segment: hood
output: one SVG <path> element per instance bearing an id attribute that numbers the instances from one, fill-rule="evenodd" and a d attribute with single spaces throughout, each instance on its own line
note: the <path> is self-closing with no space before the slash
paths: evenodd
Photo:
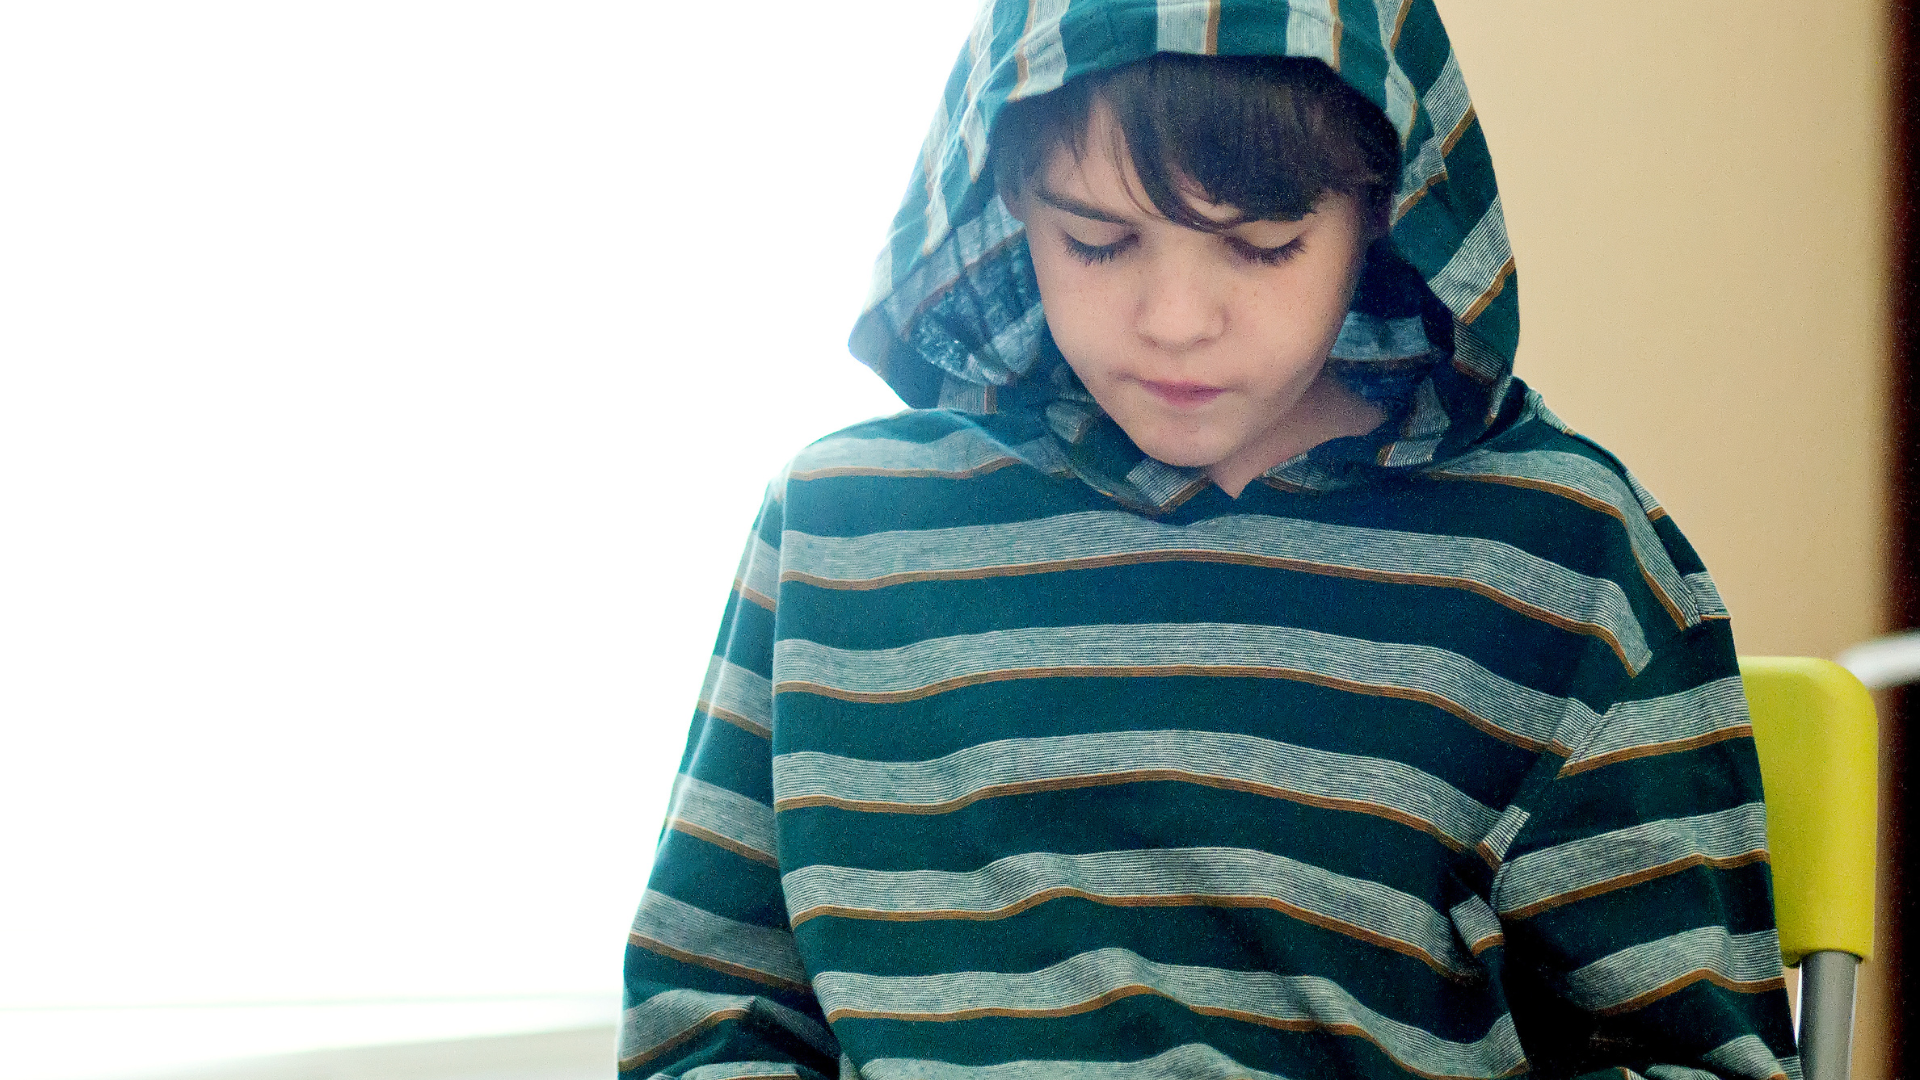
<path id="1" fill-rule="evenodd" d="M 1283 482 L 1310 487 L 1340 486 L 1361 474 L 1427 467 L 1459 455 L 1488 433 L 1508 393 L 1518 333 L 1516 277 L 1491 163 L 1456 57 L 1430 0 L 985 0 L 948 83 L 849 343 L 854 356 L 880 374 L 909 405 L 981 412 L 1037 410 L 1060 438 L 1073 445 L 1113 440 L 1090 438 L 1107 422 L 1061 360 L 1048 335 L 1022 225 L 997 197 L 987 159 L 991 125 L 1008 102 L 1052 91 L 1070 79 L 1166 52 L 1224 55 L 1285 55 L 1319 58 L 1382 110 L 1400 133 L 1401 164 L 1389 235 L 1371 246 L 1354 302 L 1330 357 L 1336 371 L 1386 411 L 1388 420 L 1370 436 L 1334 440 L 1268 475 Z"/>

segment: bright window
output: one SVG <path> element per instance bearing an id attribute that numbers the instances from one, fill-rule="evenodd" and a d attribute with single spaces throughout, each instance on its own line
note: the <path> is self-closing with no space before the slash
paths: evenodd
<path id="1" fill-rule="evenodd" d="M 795 448 L 835 427 L 900 406 L 843 345 L 973 3 L 792 3 L 74 2 L 11 6 L 0 48 L 0 315 L 0 822 L 0 1008 L 83 1006 L 609 995 L 732 569 L 765 481 Z"/>

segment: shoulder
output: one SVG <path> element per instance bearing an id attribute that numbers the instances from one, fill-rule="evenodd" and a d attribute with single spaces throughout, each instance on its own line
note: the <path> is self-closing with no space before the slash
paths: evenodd
<path id="1" fill-rule="evenodd" d="M 1008 465 L 1025 464 L 1053 472 L 1059 455 L 1051 440 L 1035 425 L 1010 418 L 974 415 L 946 409 L 910 410 L 849 426 L 808 445 L 789 463 L 784 477 L 789 483 L 841 476 L 926 477 L 962 479 Z"/>
<path id="2" fill-rule="evenodd" d="M 1657 640 L 1684 633 L 1708 621 L 1726 619 L 1726 611 L 1700 559 L 1658 499 L 1641 484 L 1617 457 L 1594 441 L 1571 430 L 1531 390 L 1521 416 L 1492 440 L 1427 472 L 1428 478 L 1449 485 L 1470 485 L 1482 516 L 1499 518 L 1524 547 L 1614 579 L 1658 608 L 1666 617 L 1648 620 L 1649 639 Z"/>

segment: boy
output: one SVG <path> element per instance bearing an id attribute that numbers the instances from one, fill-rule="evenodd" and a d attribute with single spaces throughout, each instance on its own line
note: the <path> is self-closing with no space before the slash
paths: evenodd
<path id="1" fill-rule="evenodd" d="M 956 72 L 851 346 L 919 410 L 854 427 L 813 445 L 773 485 L 728 606 L 650 884 L 630 936 L 622 1073 L 689 1077 L 1212 1077 L 1797 1076 L 1769 898 L 1759 786 L 1727 620 L 1704 570 L 1668 517 L 1607 453 L 1567 432 L 1510 372 L 1518 328 L 1513 272 L 1488 158 L 1443 31 L 1429 1 L 1003 0 L 984 9 Z"/>

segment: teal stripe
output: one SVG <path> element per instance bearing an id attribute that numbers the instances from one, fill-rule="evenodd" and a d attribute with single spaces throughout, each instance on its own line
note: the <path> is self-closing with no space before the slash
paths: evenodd
<path id="1" fill-rule="evenodd" d="M 926 976 L 884 977 L 837 971 L 819 972 L 813 984 L 830 1020 L 843 1016 L 882 1016 L 913 1020 L 956 1020 L 982 1016 L 1042 1017 L 1093 1010 L 1131 993 L 1153 993 L 1201 1013 L 1298 1030 L 1326 1030 L 1367 1039 L 1404 1068 L 1444 1077 L 1497 1078 L 1521 1067 L 1525 1059 L 1509 1016 L 1502 1015 L 1483 1037 L 1473 1042 L 1446 1041 L 1420 1028 L 1388 1018 L 1362 1004 L 1338 984 L 1322 978 L 1155 963 L 1127 950 L 1111 948 L 1081 954 L 1031 973 L 963 972 Z"/>
<path id="2" fill-rule="evenodd" d="M 742 847 L 771 859 L 774 854 L 774 813 L 771 807 L 745 796 L 681 773 L 675 782 L 667 816 L 668 828 L 684 823 L 732 841 Z"/>
<path id="3" fill-rule="evenodd" d="M 1741 680 L 1734 675 L 1659 697 L 1621 702 L 1609 708 L 1592 737 L 1567 764 L 1572 769 L 1615 756 L 1628 756 L 1705 739 L 1719 733 L 1745 733 L 1751 725 Z"/>
<path id="4" fill-rule="evenodd" d="M 1374 881 L 1334 873 L 1310 864 L 1266 852 L 1228 848 L 1184 848 L 1105 852 L 1077 855 L 1036 852 L 1009 856 L 967 873 L 924 870 L 894 872 L 819 865 L 798 868 L 781 879 L 795 924 L 820 914 L 873 919 L 918 915 L 944 918 L 1003 917 L 1049 899 L 1071 896 L 1122 906 L 1241 906 L 1277 910 L 1414 957 L 1452 978 L 1478 975 L 1478 966 L 1458 946 L 1450 920 L 1416 897 Z"/>
<path id="5" fill-rule="evenodd" d="M 1025 628 L 927 640 L 892 649 L 859 651 L 832 648 L 793 638 L 775 645 L 776 693 L 810 692 L 861 700 L 909 699 L 993 678 L 1026 678 L 1062 674 L 1121 677 L 1142 674 L 1321 679 L 1350 691 L 1410 697 L 1449 711 L 1500 738 L 1531 748 L 1543 748 L 1561 730 L 1585 731 L 1595 718 L 1584 703 L 1554 696 L 1508 680 L 1455 653 L 1426 646 L 1371 641 L 1284 627 L 1198 623 Z"/>
<path id="6" fill-rule="evenodd" d="M 745 726 L 763 735 L 770 733 L 772 717 L 772 683 L 764 677 L 731 663 L 717 654 L 711 659 L 697 707 L 711 715 L 733 722 L 743 721 Z"/>
<path id="7" fill-rule="evenodd" d="M 1142 562 L 1157 559 L 1235 557 L 1304 571 L 1338 574 L 1357 571 L 1383 579 L 1474 590 L 1534 616 L 1599 632 L 1616 645 L 1630 672 L 1637 674 L 1652 656 L 1643 631 L 1622 588 L 1613 581 L 1584 575 L 1505 543 L 1478 538 L 1348 526 L 1295 519 L 1252 515 L 1211 518 L 1184 525 L 1163 524 L 1125 513 L 1092 511 L 1012 523 L 834 537 L 788 532 L 782 542 L 785 575 L 845 585 L 871 585 L 891 578 L 970 577 L 990 572 L 1040 572 L 1090 561 Z"/>
<path id="8" fill-rule="evenodd" d="M 1720 811 L 1689 817 L 1657 820 L 1525 853 L 1504 864 L 1494 883 L 1495 907 L 1508 917 L 1544 909 L 1570 897 L 1663 870 L 1678 869 L 1702 859 L 1722 863 L 1765 854 L 1765 813 L 1763 803 L 1753 802 Z"/>
<path id="9" fill-rule="evenodd" d="M 633 1060 L 645 1060 L 707 1028 L 728 1020 L 735 1020 L 755 1012 L 777 1022 L 817 1050 L 837 1054 L 836 1043 L 829 1031 L 802 1013 L 762 997 L 710 993 L 676 988 L 657 993 L 623 1010 L 618 1045 L 623 1069 Z"/>
<path id="10" fill-rule="evenodd" d="M 631 928 L 632 934 L 686 954 L 754 972 L 780 983 L 805 985 L 808 975 L 794 944 L 793 934 L 785 930 L 749 924 L 725 918 L 653 890 L 646 890 Z"/>
<path id="11" fill-rule="evenodd" d="M 1757 1036 L 1748 1034 L 1729 1041 L 1704 1055 L 1703 1061 L 1732 1075 L 1762 1080 L 1784 1072 L 1792 1080 L 1801 1080 L 1800 1065 L 1797 1057 L 1778 1059 Z"/>
<path id="12" fill-rule="evenodd" d="M 924 761 L 868 761 L 809 751 L 777 755 L 772 765 L 776 806 L 817 803 L 907 812 L 954 809 L 977 800 L 1024 790 L 1089 786 L 1098 781 L 1173 780 L 1246 790 L 1321 804 L 1342 804 L 1358 812 L 1407 820 L 1447 840 L 1456 850 L 1473 845 L 1494 826 L 1495 812 L 1436 777 L 1398 761 L 1337 753 L 1229 732 L 1168 730 L 1103 732 L 1096 734 L 1000 740 Z"/>
<path id="13" fill-rule="evenodd" d="M 960 430 L 928 443 L 878 438 L 839 437 L 821 441 L 803 451 L 791 464 L 792 479 L 807 480 L 836 475 L 961 476 L 973 475 L 992 467 L 1023 461 L 1040 464 L 1059 458 L 1059 451 L 1047 442 L 1008 448 L 973 430 Z"/>
<path id="14" fill-rule="evenodd" d="M 884 1058 L 868 1061 L 859 1071 L 866 1080 L 1243 1080 L 1287 1080 L 1284 1076 L 1246 1066 L 1209 1045 L 1189 1043 L 1138 1061 L 1021 1060 L 983 1066 L 970 1066 L 920 1059 Z"/>
<path id="15" fill-rule="evenodd" d="M 1484 450 L 1465 455 L 1433 471 L 1438 476 L 1473 480 L 1502 479 L 1534 482 L 1566 488 L 1612 509 L 1625 526 L 1630 547 L 1640 568 L 1650 577 L 1668 602 L 1677 608 L 1689 628 L 1700 618 L 1692 603 L 1692 594 L 1665 550 L 1631 487 L 1614 468 L 1579 454 L 1556 451 L 1503 452 Z"/>
<path id="16" fill-rule="evenodd" d="M 1755 984 L 1783 978 L 1782 960 L 1777 932 L 1773 930 L 1731 935 L 1723 926 L 1706 926 L 1623 949 L 1573 971 L 1568 977 L 1568 994 L 1577 1005 L 1595 1012 L 1611 1011 L 1659 991 L 1676 989 L 1675 984 L 1706 972 L 1735 984 Z"/>

